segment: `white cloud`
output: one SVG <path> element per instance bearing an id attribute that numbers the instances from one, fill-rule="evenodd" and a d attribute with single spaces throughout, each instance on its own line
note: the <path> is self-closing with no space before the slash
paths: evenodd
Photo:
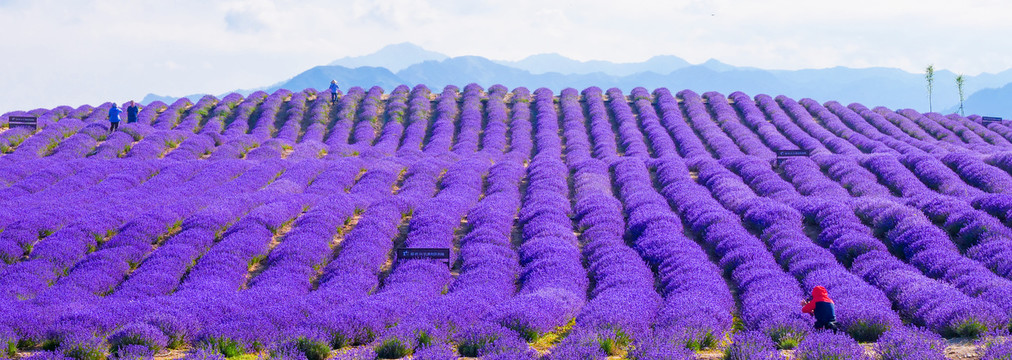
<path id="1" fill-rule="evenodd" d="M 661 54 L 677 55 L 697 64 L 711 58 L 737 65 L 789 69 L 838 66 L 885 66 L 920 72 L 926 64 L 971 75 L 1006 70 L 1012 62 L 1012 24 L 1004 19 L 1012 10 L 1003 0 L 962 1 L 958 6 L 942 0 L 856 0 L 851 2 L 774 0 L 768 1 L 720 0 L 663 1 L 564 0 L 554 1 L 395 0 L 379 2 L 363 0 L 252 0 L 182 0 L 170 2 L 151 0 L 94 0 L 67 2 L 51 0 L 0 0 L 0 43 L 5 51 L 0 60 L 0 110 L 117 100 L 152 93 L 178 95 L 256 87 L 280 81 L 310 67 L 342 57 L 368 54 L 388 44 L 408 41 L 452 56 L 473 55 L 512 60 L 539 53 L 554 52 L 581 60 L 639 61 Z"/>

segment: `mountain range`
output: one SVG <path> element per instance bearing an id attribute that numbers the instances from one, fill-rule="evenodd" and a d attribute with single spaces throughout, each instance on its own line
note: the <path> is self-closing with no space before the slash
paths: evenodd
<path id="1" fill-rule="evenodd" d="M 737 90 L 753 96 L 758 94 L 785 95 L 796 99 L 811 98 L 821 102 L 833 100 L 846 104 L 857 102 L 870 107 L 883 106 L 894 109 L 912 108 L 921 111 L 929 110 L 925 75 L 892 68 L 855 68 L 839 67 L 820 69 L 786 70 L 771 70 L 730 65 L 714 59 L 695 65 L 674 55 L 655 56 L 643 62 L 619 63 L 604 61 L 577 61 L 558 54 L 533 55 L 518 61 L 492 60 L 477 56 L 451 57 L 424 49 L 409 42 L 386 46 L 372 55 L 340 58 L 328 64 L 314 67 L 284 81 L 257 89 L 236 90 L 245 94 L 258 90 L 272 91 L 281 88 L 300 90 L 307 88 L 325 89 L 333 78 L 345 89 L 355 85 L 365 88 L 380 86 L 388 91 L 401 84 L 424 84 L 437 91 L 447 85 L 463 86 L 470 82 L 486 87 L 499 83 L 510 88 L 522 86 L 532 89 L 546 87 L 557 92 L 567 87 L 579 89 L 594 86 L 604 89 L 616 87 L 626 92 L 639 86 L 649 89 L 666 87 L 674 91 L 689 89 L 697 92 L 716 91 L 727 95 Z M 1012 69 L 995 74 L 986 73 L 966 77 L 964 110 L 967 115 L 972 113 L 1012 118 Z M 947 112 L 957 112 L 959 102 L 954 73 L 947 70 L 935 71 L 931 110 Z M 150 94 L 142 102 L 175 100 L 175 98 Z M 190 95 L 191 100 L 202 95 Z"/>

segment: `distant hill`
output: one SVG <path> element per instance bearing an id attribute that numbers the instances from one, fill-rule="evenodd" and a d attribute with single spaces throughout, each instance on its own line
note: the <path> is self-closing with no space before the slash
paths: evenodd
<path id="1" fill-rule="evenodd" d="M 689 89 L 699 92 L 716 91 L 726 94 L 739 90 L 750 95 L 765 94 L 814 99 L 820 101 L 834 100 L 846 104 L 858 102 L 868 106 L 884 106 L 896 109 L 911 108 L 927 112 L 928 104 L 924 75 L 893 68 L 857 68 L 838 67 L 822 69 L 770 70 L 730 65 L 714 59 L 695 65 L 673 55 L 656 56 L 639 63 L 616 63 L 605 61 L 577 61 L 558 54 L 533 55 L 518 61 L 492 60 L 477 56 L 451 57 L 408 43 L 387 46 L 373 54 L 339 59 L 328 65 L 314 67 L 287 80 L 260 89 L 271 91 L 280 88 L 295 90 L 310 88 L 324 89 L 332 79 L 338 80 L 342 88 L 380 86 L 389 91 L 398 84 L 424 84 L 436 91 L 447 85 L 462 86 L 472 82 L 487 87 L 497 83 L 511 88 L 521 86 L 531 88 L 546 87 L 556 91 L 569 87 L 579 89 L 594 86 L 604 89 L 615 87 L 628 91 L 639 85 L 648 89 L 666 87 L 674 91 Z M 984 89 L 1002 87 L 1012 82 L 1012 69 L 995 74 L 988 73 L 966 77 L 967 112 L 983 113 L 1002 106 L 1002 95 Z M 956 74 L 946 70 L 936 71 L 932 102 L 934 111 L 954 109 L 958 104 L 958 95 L 954 80 Z M 170 97 L 159 97 L 163 101 L 175 99 Z M 236 90 L 247 95 L 251 90 Z"/>
<path id="2" fill-rule="evenodd" d="M 327 88 L 331 80 L 337 80 L 341 88 L 345 90 L 355 85 L 362 84 L 377 85 L 386 89 L 392 89 L 404 82 L 388 69 L 380 67 L 360 67 L 353 69 L 341 66 L 316 66 L 282 83 L 269 87 L 270 91 L 282 88 L 297 90 L 312 88 L 323 90 Z"/>
<path id="3" fill-rule="evenodd" d="M 1012 84 L 1008 84 L 1000 88 L 984 89 L 976 92 L 967 98 L 964 103 L 964 114 L 977 114 L 985 116 L 999 116 L 1005 119 L 1012 119 Z M 958 105 L 945 110 L 946 113 L 958 112 Z"/>
<path id="4" fill-rule="evenodd" d="M 333 61 L 328 65 L 333 65 L 342 66 L 347 68 L 370 67 L 380 67 L 385 68 L 392 72 L 396 72 L 415 64 L 433 60 L 437 61 L 446 59 L 448 56 L 439 53 L 426 50 L 416 45 L 409 43 L 399 43 L 401 44 L 387 45 L 375 53 L 369 55 L 353 57 L 347 57 Z"/>
<path id="5" fill-rule="evenodd" d="M 534 74 L 556 73 L 563 74 L 589 74 L 598 72 L 610 75 L 625 76 L 645 72 L 666 73 L 692 65 L 679 57 L 669 55 L 661 56 L 656 56 L 644 62 L 634 63 L 615 63 L 597 60 L 589 61 L 581 61 L 570 59 L 558 54 L 545 54 L 533 55 L 519 61 L 493 61 L 499 64 L 528 71 Z"/>
<path id="6" fill-rule="evenodd" d="M 149 93 L 139 102 L 142 104 L 149 104 L 155 101 L 161 101 L 167 104 L 171 104 L 182 97 L 163 96 Z M 188 95 L 183 97 L 190 99 L 191 102 L 196 102 L 207 94 L 194 94 L 192 95 Z M 219 98 L 222 96 L 218 96 Z"/>

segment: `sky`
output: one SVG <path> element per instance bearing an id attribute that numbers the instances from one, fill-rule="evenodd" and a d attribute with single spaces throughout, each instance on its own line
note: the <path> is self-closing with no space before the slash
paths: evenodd
<path id="1" fill-rule="evenodd" d="M 313 66 L 326 64 L 339 58 L 371 54 L 386 45 L 407 42 L 451 56 L 476 55 L 499 60 L 517 60 L 539 53 L 557 53 L 577 60 L 642 61 L 656 55 L 675 55 L 697 64 L 713 58 L 732 65 L 776 69 L 847 67 L 894 67 L 919 74 L 928 65 L 970 75 L 1012 69 L 1012 2 L 997 0 L 886 0 L 819 1 L 765 0 L 614 1 L 484 0 L 250 0 L 246 1 L 202 0 L 155 1 L 151 0 L 0 0 L 0 112 L 139 99 L 150 93 L 175 96 L 256 88 L 283 81 Z"/>

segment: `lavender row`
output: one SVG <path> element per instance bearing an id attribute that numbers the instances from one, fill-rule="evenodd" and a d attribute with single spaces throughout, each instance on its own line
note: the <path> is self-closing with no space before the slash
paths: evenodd
<path id="1" fill-rule="evenodd" d="M 227 164 L 203 168 L 192 163 L 172 168 L 162 169 L 160 175 L 146 182 L 135 191 L 135 198 L 128 200 L 129 205 L 152 208 L 149 212 L 143 212 L 120 228 L 118 233 L 100 245 L 96 251 L 89 254 L 68 270 L 66 276 L 58 279 L 53 286 L 45 289 L 33 301 L 23 303 L 19 306 L 28 305 L 37 309 L 22 315 L 31 317 L 17 320 L 24 326 L 33 326 L 20 329 L 25 339 L 36 339 L 42 336 L 48 325 L 61 318 L 73 319 L 77 317 L 82 322 L 81 316 L 92 321 L 103 319 L 78 307 L 93 301 L 104 292 L 112 290 L 123 278 L 132 264 L 138 264 L 162 235 L 166 233 L 179 218 L 198 209 L 214 198 L 209 196 L 199 197 L 189 201 L 169 201 L 173 198 L 188 200 L 186 194 L 198 194 L 228 180 L 233 174 L 221 167 Z M 162 195 L 154 197 L 150 195 L 152 189 L 168 189 Z M 240 164 L 232 164 L 234 171 L 244 169 Z M 86 246 L 86 243 L 73 245 L 79 249 Z M 85 240 L 79 238 L 67 240 Z"/>
<path id="2" fill-rule="evenodd" d="M 370 155 L 378 157 L 389 156 L 396 151 L 405 130 L 406 114 L 409 110 L 408 99 L 410 89 L 406 86 L 397 86 L 391 93 L 385 108 L 386 119 L 374 146 L 370 152 L 366 152 L 365 156 L 369 157 Z"/>
<path id="3" fill-rule="evenodd" d="M 418 85 L 412 90 L 409 101 L 407 117 L 404 121 L 405 126 L 403 137 L 399 145 L 397 155 L 404 156 L 410 153 L 419 153 L 428 128 L 432 107 L 429 99 L 430 91 L 426 86 Z"/>
<path id="4" fill-rule="evenodd" d="M 657 338 L 670 340 L 665 342 L 696 349 L 714 347 L 728 336 L 732 327 L 732 318 L 736 310 L 735 302 L 719 268 L 711 262 L 706 251 L 693 240 L 686 236 L 679 217 L 670 207 L 669 203 L 653 186 L 648 169 L 642 162 L 629 159 L 615 165 L 614 172 L 628 216 L 627 236 L 633 239 L 633 246 L 656 272 L 662 286 L 664 301 L 654 325 Z M 681 181 L 689 181 L 687 169 L 679 160 L 667 159 L 659 163 L 656 169 L 658 178 L 677 179 Z"/>
<path id="5" fill-rule="evenodd" d="M 652 101 L 652 96 L 645 88 L 637 87 L 632 90 L 633 101 L 643 129 L 650 144 L 654 155 L 661 158 L 678 156 L 678 151 L 675 143 L 662 124 L 657 112 Z"/>
<path id="6" fill-rule="evenodd" d="M 997 219 L 983 210 L 976 210 L 973 205 L 989 210 L 1008 208 L 1007 196 L 990 196 L 976 199 L 972 204 L 952 199 L 940 197 L 919 204 L 919 208 L 935 223 L 940 224 L 950 234 L 950 238 L 968 258 L 975 260 L 995 273 L 1008 279 L 1012 279 L 1012 266 L 1006 254 L 1012 249 L 1009 245 L 1012 240 L 1012 232 Z"/>
<path id="7" fill-rule="evenodd" d="M 683 158 L 707 157 L 711 156 L 712 150 L 707 147 L 695 133 L 685 120 L 684 116 L 676 98 L 666 89 L 662 88 L 655 90 L 654 95 L 657 100 L 657 107 L 661 112 L 661 121 L 663 126 L 671 133 L 673 138 L 679 149 L 679 152 Z"/>
<path id="8" fill-rule="evenodd" d="M 803 130 L 795 126 L 784 130 L 796 133 L 792 138 L 799 138 L 799 144 L 795 144 L 784 135 L 780 131 L 774 123 L 786 123 L 790 121 L 786 114 L 779 108 L 770 108 L 777 111 L 770 114 L 769 120 L 753 99 L 741 92 L 734 92 L 729 95 L 729 99 L 733 101 L 735 109 L 740 112 L 743 123 L 751 129 L 773 150 L 786 150 L 800 148 L 817 152 L 819 148 L 825 148 L 819 141 L 807 135 Z"/>
<path id="9" fill-rule="evenodd" d="M 426 154 L 441 154 L 449 151 L 451 146 L 455 130 L 455 123 L 459 110 L 457 106 L 458 89 L 453 86 L 447 86 L 438 97 L 434 115 L 435 117 L 426 136 L 426 141 L 423 149 Z"/>
<path id="10" fill-rule="evenodd" d="M 87 205 L 90 215 L 74 219 L 48 236 L 34 244 L 28 258 L 18 264 L 4 269 L 1 282 L 6 290 L 3 298 L 30 298 L 47 286 L 46 284 L 71 266 L 118 227 L 124 219 L 124 214 L 132 214 L 143 208 L 134 199 L 148 195 L 130 190 L 147 180 L 162 169 L 150 163 L 137 163 L 127 167 L 105 179 L 100 186 L 90 188 L 79 195 L 78 206 L 86 204 L 88 200 L 106 199 L 110 204 L 96 210 Z M 27 227 L 28 237 L 39 232 L 38 228 Z M 14 233 L 15 229 L 8 227 L 4 233 Z M 0 235 L 0 239 L 6 239 L 8 235 Z M 118 190 L 124 190 L 119 194 L 112 194 Z M 171 169 L 165 174 L 172 174 Z M 43 213 L 49 216 L 53 213 Z"/>
<path id="11" fill-rule="evenodd" d="M 374 203 L 363 211 L 357 224 L 342 239 L 339 252 L 327 263 L 317 281 L 317 288 L 311 295 L 325 304 L 320 306 L 324 309 L 343 304 L 364 297 L 379 286 L 379 274 L 392 249 L 405 213 L 420 201 L 433 195 L 437 176 L 442 167 L 437 164 L 427 165 L 416 163 L 407 170 L 404 186 L 396 199 L 389 195 L 373 199 Z M 396 177 L 399 167 L 389 164 L 380 167 L 368 176 L 359 181 L 363 185 L 372 183 L 371 187 L 379 188 Z"/>
<path id="12" fill-rule="evenodd" d="M 423 356 L 426 350 L 441 343 L 456 343 L 461 356 L 487 356 L 495 353 L 510 352 L 520 355 L 531 353 L 517 335 L 488 321 L 497 305 L 512 296 L 516 290 L 514 283 L 520 269 L 516 253 L 512 250 L 511 236 L 514 220 L 521 205 L 519 184 L 525 173 L 523 166 L 516 162 L 504 162 L 494 166 L 489 170 L 485 195 L 467 214 L 468 233 L 460 239 L 460 273 L 449 285 L 444 296 L 437 297 L 418 307 L 384 335 L 380 347 L 399 343 L 407 349 L 417 350 L 416 356 Z"/>
<path id="13" fill-rule="evenodd" d="M 734 189 L 734 180 L 721 171 L 714 171 L 723 167 L 709 159 L 692 165 L 699 170 L 699 180 L 708 186 L 703 187 L 694 183 L 682 174 L 667 172 L 657 172 L 658 180 L 665 196 L 676 208 L 680 216 L 688 222 L 692 230 L 720 260 L 719 264 L 734 280 L 740 290 L 741 317 L 746 328 L 763 331 L 779 342 L 787 342 L 811 330 L 810 319 L 803 318 L 796 308 L 803 295 L 800 285 L 794 277 L 784 272 L 763 243 L 744 228 L 737 216 L 711 197 L 709 187 L 716 193 L 729 197 L 735 196 L 734 192 L 722 193 L 723 189 Z"/>
<path id="14" fill-rule="evenodd" d="M 458 155 L 465 155 L 477 152 L 480 140 L 479 133 L 483 127 L 483 115 L 482 94 L 483 90 L 479 85 L 471 83 L 464 87 L 462 98 L 462 102 L 459 114 L 459 118 L 456 122 L 458 126 L 457 134 L 451 150 Z"/>
<path id="15" fill-rule="evenodd" d="M 718 126 L 713 122 L 710 115 L 698 94 L 689 90 L 683 90 L 678 92 L 678 96 L 683 99 L 683 103 L 688 120 L 693 129 L 698 133 L 700 138 L 714 151 L 718 158 L 744 155 L 741 148 Z"/>
<path id="16" fill-rule="evenodd" d="M 589 131 L 594 140 L 593 154 L 598 158 L 605 158 L 617 156 L 619 152 L 618 144 L 609 119 L 607 107 L 604 103 L 600 88 L 592 87 L 583 91 L 583 96 L 586 102 L 587 110 L 589 117 Z"/>
<path id="17" fill-rule="evenodd" d="M 879 201 L 867 201 L 856 205 L 855 209 L 858 215 L 873 225 L 877 231 L 884 234 L 889 246 L 903 253 L 909 263 L 931 277 L 938 278 L 950 283 L 968 295 L 976 297 L 994 304 L 1002 308 L 1005 315 L 1010 312 L 1010 297 L 1012 297 L 1012 283 L 1007 279 L 1001 278 L 977 262 L 962 256 L 944 231 L 938 228 L 918 210 L 889 202 Z"/>
<path id="18" fill-rule="evenodd" d="M 713 115 L 712 119 L 749 155 L 771 160 L 775 154 L 755 135 L 751 129 L 743 125 L 735 109 L 729 105 L 727 99 L 722 94 L 715 92 L 708 92 L 703 95 Z"/>
<path id="19" fill-rule="evenodd" d="M 607 91 L 607 95 L 609 99 L 608 104 L 617 126 L 623 155 L 626 156 L 645 158 L 650 157 L 650 153 L 634 114 L 622 92 L 616 88 L 612 88 Z"/>
<path id="20" fill-rule="evenodd" d="M 621 204 L 610 191 L 610 176 L 607 165 L 603 161 L 592 158 L 576 90 L 567 88 L 562 94 L 561 104 L 566 142 L 566 158 L 574 177 L 573 192 L 575 217 L 580 233 L 579 239 L 593 287 L 588 295 L 590 299 L 577 316 L 570 334 L 552 353 L 552 358 L 567 358 L 589 353 L 601 356 L 614 355 L 628 346 L 631 341 L 642 341 L 648 337 L 661 300 L 654 288 L 653 274 L 636 252 L 627 246 L 624 240 L 625 228 Z"/>
<path id="21" fill-rule="evenodd" d="M 339 340 L 338 345 L 346 345 L 353 342 L 368 343 L 388 326 L 392 325 L 422 305 L 438 297 L 450 281 L 450 272 L 446 265 L 438 261 L 428 260 L 397 259 L 389 273 L 382 282 L 382 286 L 372 291 L 370 295 L 342 305 L 323 315 L 321 326 Z M 487 166 L 479 162 L 462 161 L 451 165 L 441 180 L 442 188 L 436 196 L 418 205 L 413 212 L 404 242 L 404 247 L 427 248 L 454 248 L 455 231 L 470 208 L 477 202 L 482 190 L 482 179 Z M 456 259 L 456 254 L 451 252 L 451 261 Z"/>
<path id="22" fill-rule="evenodd" d="M 508 131 L 510 127 L 510 124 L 504 99 L 508 91 L 507 87 L 500 85 L 494 85 L 488 89 L 488 99 L 485 108 L 485 113 L 486 123 L 483 128 L 481 148 L 482 153 L 494 155 L 501 154 L 506 152 Z"/>
<path id="23" fill-rule="evenodd" d="M 834 301 L 841 306 L 837 317 L 842 330 L 846 331 L 854 338 L 867 341 L 874 341 L 885 331 L 901 324 L 900 319 L 891 309 L 891 304 L 883 293 L 851 273 L 839 263 L 832 253 L 814 244 L 805 232 L 802 215 L 785 203 L 798 197 L 791 186 L 770 169 L 766 162 L 752 158 L 740 158 L 727 161 L 728 168 L 736 172 L 742 179 L 741 189 L 733 192 L 735 198 L 744 200 L 738 210 L 749 226 L 758 232 L 780 263 L 808 289 L 823 285 L 833 295 Z M 732 192 L 725 188 L 723 193 L 713 195 L 727 205 L 730 197 L 725 195 Z M 750 196 L 745 184 L 752 187 L 761 197 Z"/>
<path id="24" fill-rule="evenodd" d="M 512 95 L 512 105 L 510 109 L 510 135 L 509 152 L 510 156 L 523 160 L 527 160 L 531 158 L 534 146 L 530 107 L 531 97 L 528 89 L 521 87 L 513 90 Z"/>
<path id="25" fill-rule="evenodd" d="M 929 278 L 913 267 L 902 262 L 883 248 L 881 243 L 855 213 L 851 206 L 843 202 L 810 200 L 810 204 L 799 208 L 807 218 L 814 220 L 821 229 L 818 240 L 822 246 L 828 248 L 842 261 L 850 262 L 852 271 L 883 291 L 893 302 L 903 317 L 913 320 L 914 324 L 926 327 L 938 333 L 948 336 L 971 336 L 992 329 L 1008 326 L 1008 317 L 998 306 L 966 295 L 951 285 Z"/>
<path id="26" fill-rule="evenodd" d="M 373 144 L 376 134 L 383 125 L 381 116 L 382 110 L 382 104 L 381 97 L 383 93 L 383 89 L 375 85 L 366 93 L 365 97 L 359 107 L 352 133 L 352 144 L 357 151 L 361 152 Z"/>

